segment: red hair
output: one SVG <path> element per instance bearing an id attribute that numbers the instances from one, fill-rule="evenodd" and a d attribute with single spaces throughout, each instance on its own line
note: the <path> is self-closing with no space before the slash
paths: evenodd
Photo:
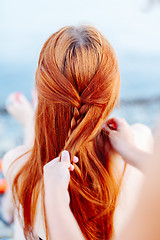
<path id="1" fill-rule="evenodd" d="M 36 73 L 36 87 L 38 94 L 38 104 L 36 113 L 35 128 L 35 139 L 31 154 L 27 162 L 14 179 L 13 186 L 13 193 L 15 201 L 20 204 L 23 211 L 23 221 L 24 231 L 26 239 L 32 239 L 33 235 L 33 229 L 37 199 L 40 188 L 40 183 L 43 178 L 43 166 L 48 162 L 59 155 L 64 148 L 70 152 L 71 158 L 75 155 L 79 157 L 79 161 L 71 175 L 69 187 L 70 199 L 70 207 L 86 239 L 92 240 L 105 239 L 110 239 L 113 234 L 113 215 L 116 205 L 116 201 L 120 187 L 120 178 L 117 177 L 117 171 L 112 161 L 113 155 L 107 136 L 102 129 L 102 125 L 111 112 L 117 100 L 120 86 L 120 76 L 117 59 L 113 49 L 107 40 L 94 28 L 86 26 L 81 28 L 69 27 L 65 27 L 52 35 L 45 43 L 40 54 L 39 61 Z"/>

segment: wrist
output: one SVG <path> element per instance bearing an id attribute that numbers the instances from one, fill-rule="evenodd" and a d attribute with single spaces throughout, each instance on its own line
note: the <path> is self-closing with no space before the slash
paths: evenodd
<path id="1" fill-rule="evenodd" d="M 151 154 L 148 153 L 143 151 L 144 150 L 139 149 L 136 145 L 131 145 L 133 146 L 128 147 L 128 151 L 127 152 L 123 157 L 123 158 L 127 164 L 129 164 L 135 167 L 140 170 L 140 171 L 145 172 L 146 169 L 151 158 Z"/>
<path id="2" fill-rule="evenodd" d="M 57 186 L 52 186 L 52 188 L 48 187 L 48 189 L 46 185 L 45 190 L 45 203 L 50 205 L 51 204 L 56 210 L 59 206 L 63 206 L 62 205 L 66 208 L 67 207 L 69 207 L 69 194 L 67 189 L 63 189 L 65 188 L 63 186 L 55 185 Z"/>
<path id="3" fill-rule="evenodd" d="M 133 145 L 129 144 L 124 146 L 125 148 L 120 154 L 122 158 L 127 162 L 125 163 L 130 163 L 135 155 L 137 155 L 138 149 L 136 146 L 137 145 L 131 144 Z"/>

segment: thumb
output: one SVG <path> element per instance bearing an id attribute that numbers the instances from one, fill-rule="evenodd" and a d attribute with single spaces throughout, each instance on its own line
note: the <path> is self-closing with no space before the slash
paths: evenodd
<path id="1" fill-rule="evenodd" d="M 68 151 L 66 150 L 64 150 L 63 152 L 62 150 L 61 157 L 60 161 L 66 163 L 66 164 L 69 169 L 70 165 L 70 156 Z"/>

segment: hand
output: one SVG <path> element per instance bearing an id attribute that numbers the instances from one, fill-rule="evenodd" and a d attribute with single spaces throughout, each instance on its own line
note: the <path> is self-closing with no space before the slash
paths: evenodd
<path id="1" fill-rule="evenodd" d="M 6 107 L 8 112 L 24 126 L 25 126 L 29 123 L 27 122 L 33 121 L 33 118 L 34 112 L 33 108 L 31 104 L 22 93 L 18 92 L 17 92 L 10 94 L 6 102 Z"/>
<path id="2" fill-rule="evenodd" d="M 121 156 L 125 161 L 127 163 L 131 165 L 144 172 L 146 171 L 146 168 L 149 162 L 152 158 L 151 154 L 145 152 L 137 147 L 134 140 L 134 136 L 131 128 L 124 119 L 117 118 L 113 118 L 108 120 L 104 126 L 104 128 L 108 134 L 109 138 L 109 140 L 114 150 L 121 155 Z"/>
<path id="3" fill-rule="evenodd" d="M 104 128 L 107 132 L 109 137 L 109 140 L 114 150 L 119 154 L 126 160 L 127 160 L 129 151 L 137 147 L 136 146 L 134 140 L 134 138 L 131 127 L 130 127 L 124 119 L 118 118 L 114 118 L 110 119 L 104 124 Z"/>
<path id="4" fill-rule="evenodd" d="M 70 178 L 70 171 L 74 171 L 74 167 L 72 163 L 77 163 L 79 158 L 74 157 L 71 164 L 70 159 L 70 154 L 66 150 L 61 153 L 61 158 L 59 157 L 51 161 L 44 166 L 44 179 L 45 201 L 45 208 L 49 238 L 50 239 L 54 239 L 83 240 L 85 239 L 77 222 L 73 215 L 69 206 L 69 199 L 68 186 Z"/>
<path id="5" fill-rule="evenodd" d="M 70 171 L 72 171 L 74 170 L 74 166 L 70 161 L 70 156 L 68 152 L 69 151 L 64 150 L 63 152 L 62 150 L 61 158 L 59 157 L 56 158 L 51 161 L 45 165 L 43 169 L 44 171 L 44 180 L 45 194 L 45 198 L 50 197 L 56 200 L 59 196 L 60 199 L 66 198 L 66 201 L 69 205 L 69 197 L 68 188 L 70 177 Z M 73 163 L 77 163 L 78 162 L 78 158 L 75 156 L 74 155 L 73 162 Z M 54 198 L 52 197 L 54 194 Z"/>

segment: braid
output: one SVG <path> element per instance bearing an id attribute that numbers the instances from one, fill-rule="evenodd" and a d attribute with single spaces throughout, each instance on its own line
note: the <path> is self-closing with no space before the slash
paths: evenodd
<path id="1" fill-rule="evenodd" d="M 85 116 L 88 110 L 89 110 L 89 106 L 86 104 L 84 104 L 79 107 L 81 108 L 75 107 L 74 106 L 73 115 L 73 116 L 71 120 L 71 126 L 68 133 L 68 139 L 72 133 L 77 126 L 78 124 L 79 126 L 79 124 Z"/>

